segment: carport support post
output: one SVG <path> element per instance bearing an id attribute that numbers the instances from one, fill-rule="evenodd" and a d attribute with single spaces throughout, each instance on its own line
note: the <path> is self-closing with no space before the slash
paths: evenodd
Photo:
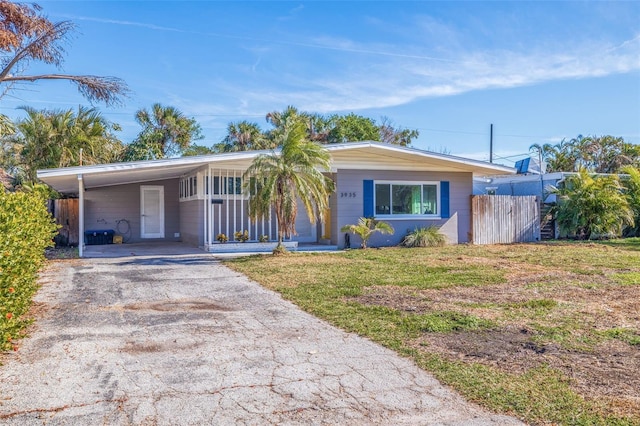
<path id="1" fill-rule="evenodd" d="M 84 250 L 84 188 L 83 175 L 78 173 L 78 181 L 79 203 L 79 229 L 78 240 L 79 257 L 82 258 Z"/>

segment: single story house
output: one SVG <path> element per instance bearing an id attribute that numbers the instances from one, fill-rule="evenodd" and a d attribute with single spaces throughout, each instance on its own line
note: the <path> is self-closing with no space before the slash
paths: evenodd
<path id="1" fill-rule="evenodd" d="M 129 242 L 160 241 L 181 241 L 210 251 L 219 243 L 216 239 L 219 234 L 225 234 L 232 241 L 234 232 L 248 232 L 250 241 L 257 241 L 260 237 L 274 241 L 277 237 L 275 218 L 254 223 L 249 220 L 247 213 L 247 197 L 242 191 L 243 174 L 257 156 L 269 151 L 247 151 L 168 159 L 40 170 L 37 177 L 61 193 L 79 197 L 80 236 L 86 230 L 108 228 L 115 229 L 115 224 L 125 220 L 128 225 Z M 297 233 L 291 240 L 302 243 L 329 244 L 344 248 L 345 236 L 339 230 L 345 225 L 356 223 L 359 217 L 375 217 L 391 224 L 396 229 L 393 235 L 375 235 L 370 242 L 371 246 L 393 245 L 399 243 L 407 231 L 423 226 L 437 225 L 452 243 L 468 242 L 470 230 L 471 198 L 474 177 L 515 173 L 515 169 L 490 163 L 394 145 L 366 141 L 327 145 L 332 161 L 331 170 L 325 171 L 336 183 L 336 191 L 330 198 L 330 208 L 324 215 L 324 222 L 312 225 L 301 207 L 296 222 Z M 351 246 L 356 247 L 360 241 L 352 238 Z"/>

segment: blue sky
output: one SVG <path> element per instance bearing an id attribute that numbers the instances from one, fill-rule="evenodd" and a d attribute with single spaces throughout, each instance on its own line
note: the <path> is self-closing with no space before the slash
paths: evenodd
<path id="1" fill-rule="evenodd" d="M 330 114 L 354 112 L 378 120 L 385 115 L 398 126 L 420 130 L 414 147 L 488 160 L 490 123 L 494 124 L 495 161 L 510 165 L 525 154 L 532 143 L 553 143 L 579 135 L 621 135 L 627 142 L 640 143 L 640 2 L 333 2 L 117 1 L 41 1 L 42 8 L 52 21 L 72 20 L 79 28 L 68 45 L 64 73 L 110 75 L 125 79 L 132 92 L 124 107 L 110 108 L 98 105 L 104 115 L 124 128 L 118 135 L 125 143 L 133 140 L 141 128 L 134 120 L 135 111 L 158 102 L 176 107 L 201 124 L 205 138 L 199 144 L 210 145 L 223 139 L 229 121 L 250 120 L 266 128 L 265 113 L 293 105 L 304 111 Z M 25 86 L 0 100 L 0 112 L 16 118 L 23 115 L 14 108 L 24 104 L 39 108 L 70 108 L 87 103 L 68 82 L 44 82 Z M 33 63 L 27 71 L 34 73 L 53 70 Z"/>

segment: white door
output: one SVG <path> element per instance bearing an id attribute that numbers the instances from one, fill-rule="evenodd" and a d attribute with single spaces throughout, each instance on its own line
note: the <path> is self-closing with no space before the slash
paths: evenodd
<path id="1" fill-rule="evenodd" d="M 141 185 L 140 189 L 141 207 L 141 238 L 164 238 L 164 186 Z"/>

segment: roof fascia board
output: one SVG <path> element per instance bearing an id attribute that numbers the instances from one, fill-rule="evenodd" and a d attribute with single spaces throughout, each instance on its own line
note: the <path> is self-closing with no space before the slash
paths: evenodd
<path id="1" fill-rule="evenodd" d="M 128 170 L 137 170 L 155 168 L 161 168 L 169 166 L 191 165 L 195 166 L 204 165 L 211 163 L 221 162 L 228 160 L 250 159 L 271 151 L 246 151 L 239 153 L 229 153 L 200 156 L 185 157 L 146 161 L 126 162 L 97 165 L 83 166 L 79 166 L 64 168 L 38 170 L 37 173 L 38 178 L 47 177 L 63 176 L 75 174 L 89 174 Z"/>
<path id="2" fill-rule="evenodd" d="M 434 153 L 417 149 L 370 141 L 363 142 L 352 142 L 341 144 L 331 145 L 327 145 L 328 151 L 355 150 L 370 147 L 402 153 L 416 155 L 426 158 L 462 164 L 469 166 L 478 167 L 491 170 L 501 171 L 506 173 L 515 174 L 515 169 L 510 167 L 498 165 L 477 160 L 473 160 L 444 154 Z"/>
<path id="3" fill-rule="evenodd" d="M 252 159 L 260 155 L 278 151 L 263 150 L 261 151 L 250 151 L 218 154 L 202 156 L 185 157 L 137 162 L 117 163 L 102 165 L 80 166 L 65 168 L 38 170 L 37 174 L 38 178 L 64 176 L 81 173 L 88 175 L 96 173 L 107 173 L 128 170 L 137 170 L 185 165 L 202 166 L 208 164 L 222 162 L 230 160 L 234 161 Z M 419 156 L 425 158 L 459 164 L 467 166 L 511 174 L 515 173 L 515 169 L 509 167 L 496 165 L 490 163 L 442 154 L 428 152 L 422 150 L 369 141 L 351 142 L 325 145 L 329 152 L 348 150 L 356 150 L 366 148 L 371 148 Z"/>

